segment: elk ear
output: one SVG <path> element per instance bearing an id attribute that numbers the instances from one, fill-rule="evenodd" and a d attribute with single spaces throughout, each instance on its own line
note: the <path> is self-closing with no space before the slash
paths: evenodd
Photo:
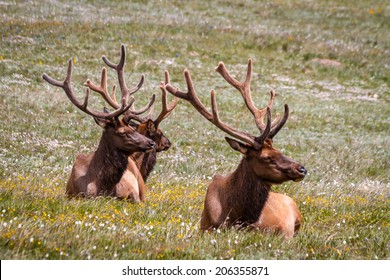
<path id="1" fill-rule="evenodd" d="M 147 130 L 151 133 L 155 133 L 156 131 L 156 127 L 154 121 L 150 119 L 149 118 L 146 124 Z"/>
<path id="2" fill-rule="evenodd" d="M 95 122 L 101 127 L 104 128 L 108 127 L 106 126 L 111 122 L 107 120 L 102 118 L 94 117 L 93 117 Z"/>
<path id="3" fill-rule="evenodd" d="M 249 146 L 235 140 L 231 138 L 227 137 L 225 137 L 225 139 L 233 149 L 245 155 L 246 155 L 249 150 L 250 147 Z"/>
<path id="4" fill-rule="evenodd" d="M 115 118 L 111 120 L 106 119 L 93 116 L 94 120 L 98 125 L 104 129 L 108 127 L 110 125 L 114 127 L 116 127 L 120 125 L 119 119 Z"/>
<path id="5" fill-rule="evenodd" d="M 102 118 L 97 117 L 93 116 L 94 120 L 97 124 L 103 128 L 107 128 L 106 127 L 110 122 L 109 120 Z M 110 113 L 109 109 L 107 107 L 103 107 L 103 112 L 106 113 Z"/>

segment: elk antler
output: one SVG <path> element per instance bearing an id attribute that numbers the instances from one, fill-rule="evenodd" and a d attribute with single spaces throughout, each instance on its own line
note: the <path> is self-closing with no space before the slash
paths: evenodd
<path id="1" fill-rule="evenodd" d="M 214 90 L 211 91 L 211 96 L 212 114 L 207 110 L 196 94 L 190 74 L 189 70 L 185 70 L 184 73 L 188 91 L 186 92 L 181 91 L 175 88 L 169 83 L 165 85 L 166 88 L 170 93 L 179 98 L 184 99 L 191 103 L 196 110 L 205 118 L 223 131 L 236 138 L 243 141 L 257 149 L 261 148 L 262 143 L 258 142 L 255 137 L 245 132 L 241 132 L 230 126 L 221 121 L 219 117 L 216 99 L 216 94 Z M 271 116 L 268 108 L 267 113 L 268 119 L 270 120 Z M 267 122 L 268 122 L 270 127 L 270 121 Z"/>
<path id="2" fill-rule="evenodd" d="M 144 75 L 141 76 L 141 79 L 137 86 L 136 86 L 132 89 L 128 89 L 125 82 L 124 73 L 125 58 L 126 56 L 125 47 L 122 43 L 121 50 L 121 54 L 120 61 L 117 65 L 109 61 L 106 56 L 102 56 L 103 61 L 107 64 L 106 65 L 113 69 L 117 72 L 118 76 L 118 80 L 122 95 L 122 96 L 131 95 L 138 91 L 142 86 L 144 82 Z"/>
<path id="3" fill-rule="evenodd" d="M 165 82 L 161 82 L 160 84 L 160 88 L 162 92 L 162 108 L 160 113 L 156 119 L 154 121 L 156 127 L 158 127 L 161 121 L 167 117 L 173 110 L 176 106 L 179 100 L 177 97 L 168 105 L 167 102 L 167 94 L 165 85 L 170 83 L 170 79 L 169 72 L 165 70 Z"/>
<path id="4" fill-rule="evenodd" d="M 189 70 L 185 70 L 184 74 L 187 86 L 187 92 L 179 91 L 181 90 L 175 88 L 169 83 L 165 85 L 166 88 L 170 93 L 179 98 L 184 99 L 191 103 L 200 114 L 223 131 L 236 138 L 243 141 L 256 149 L 260 149 L 262 145 L 267 138 L 272 138 L 282 127 L 287 120 L 289 112 L 287 104 L 285 107 L 285 112 L 283 118 L 280 122 L 274 123 L 271 122 L 271 111 L 275 96 L 275 92 L 271 90 L 271 96 L 268 106 L 262 109 L 259 109 L 254 106 L 251 95 L 250 86 L 252 70 L 252 63 L 249 59 L 246 80 L 242 83 L 238 81 L 231 76 L 222 62 L 220 62 L 216 70 L 226 81 L 240 92 L 244 100 L 246 105 L 254 117 L 256 125 L 260 131 L 261 135 L 257 137 L 251 135 L 245 132 L 242 132 L 222 122 L 219 117 L 215 91 L 211 89 L 211 99 L 212 113 L 209 112 L 201 102 L 196 94 Z M 267 120 L 264 124 L 264 117 L 267 116 Z"/>
<path id="5" fill-rule="evenodd" d="M 169 75 L 168 71 L 165 71 L 165 82 L 166 83 L 162 82 L 160 84 L 160 88 L 162 92 L 162 108 L 160 113 L 157 118 L 153 120 L 154 124 L 157 129 L 162 120 L 166 118 L 173 110 L 176 106 L 178 102 L 179 98 L 176 98 L 168 105 L 167 99 L 167 95 L 165 87 L 165 84 L 169 83 L 170 82 Z M 143 123 L 152 118 L 152 117 L 154 106 L 151 106 L 151 107 L 147 115 L 143 116 L 136 115 L 133 113 L 129 111 L 126 114 L 126 121 L 124 122 L 128 122 L 132 119 L 133 119 L 141 123 Z"/>
<path id="6" fill-rule="evenodd" d="M 125 48 L 123 44 L 121 47 L 121 54 L 120 61 L 117 65 L 111 62 L 104 56 L 102 56 L 103 61 L 117 72 L 119 84 L 121 91 L 122 96 L 126 95 L 130 96 L 136 92 L 140 89 L 144 82 L 144 75 L 141 76 L 141 79 L 137 86 L 132 89 L 128 89 L 125 82 L 124 75 L 124 70 L 126 55 Z M 109 105 L 116 109 L 117 109 L 121 106 L 117 102 L 115 94 L 116 87 L 114 86 L 110 97 L 107 88 L 107 71 L 105 67 L 102 67 L 101 81 L 99 86 L 95 85 L 91 80 L 87 79 L 85 86 L 94 91 L 100 94 Z M 148 104 L 144 107 L 135 111 L 133 107 L 125 113 L 134 117 L 134 118 L 150 109 L 154 103 L 155 99 L 155 95 L 153 94 Z"/>
<path id="7" fill-rule="evenodd" d="M 83 103 L 80 102 L 74 94 L 71 84 L 72 74 L 72 69 L 73 67 L 72 60 L 69 60 L 68 64 L 67 75 L 63 82 L 61 82 L 52 78 L 45 73 L 41 77 L 50 84 L 59 87 L 63 89 L 70 100 L 74 105 L 84 112 L 94 117 L 108 119 L 112 119 L 119 116 L 130 108 L 134 102 L 134 98 L 131 97 L 128 104 L 129 95 L 122 95 L 122 101 L 121 106 L 117 106 L 116 110 L 110 113 L 97 111 L 93 109 L 90 109 L 87 107 L 88 103 L 88 99 L 90 91 L 87 87 L 85 99 Z"/>
<path id="8" fill-rule="evenodd" d="M 225 66 L 223 62 L 220 62 L 217 68 L 215 69 L 227 82 L 238 90 L 242 96 L 246 105 L 254 117 L 256 125 L 261 132 L 265 131 L 266 125 L 264 122 L 264 117 L 266 114 L 267 108 L 269 107 L 272 110 L 276 93 L 272 89 L 270 92 L 270 98 L 268 106 L 262 109 L 258 109 L 254 104 L 252 99 L 250 86 L 252 73 L 252 60 L 249 58 L 246 77 L 244 82 L 240 82 L 231 76 Z M 289 112 L 287 104 L 285 107 L 285 112 L 283 117 L 280 121 L 278 117 L 272 122 L 271 127 L 272 129 L 267 137 L 272 139 L 272 137 L 280 130 L 287 120 Z"/>
<path id="9" fill-rule="evenodd" d="M 102 95 L 102 96 L 107 103 L 114 108 L 120 107 L 119 106 L 117 102 L 115 93 L 116 87 L 114 84 L 111 96 L 108 94 L 107 85 L 107 71 L 105 67 L 102 68 L 101 81 L 100 86 L 98 86 L 92 83 L 90 79 L 87 79 L 87 80 L 84 85 L 90 89 Z"/>

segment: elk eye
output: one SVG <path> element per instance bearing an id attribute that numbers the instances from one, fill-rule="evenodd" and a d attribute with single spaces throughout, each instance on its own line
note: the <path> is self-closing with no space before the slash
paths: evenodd
<path id="1" fill-rule="evenodd" d="M 271 161 L 271 157 L 267 157 L 269 156 L 262 158 L 266 161 Z"/>

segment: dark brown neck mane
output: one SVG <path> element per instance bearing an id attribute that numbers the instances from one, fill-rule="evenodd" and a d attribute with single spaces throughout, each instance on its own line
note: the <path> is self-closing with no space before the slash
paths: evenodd
<path id="1" fill-rule="evenodd" d="M 115 147 L 109 142 L 109 138 L 106 132 L 104 131 L 96 152 L 95 152 L 91 163 L 92 169 L 94 169 L 96 173 L 96 182 L 99 194 L 106 194 L 113 195 L 114 188 L 116 184 L 120 181 L 127 167 L 128 163 L 128 157 L 130 153 L 120 150 Z"/>
<path id="2" fill-rule="evenodd" d="M 244 157 L 235 171 L 230 176 L 231 192 L 229 192 L 229 207 L 231 210 L 230 219 L 231 223 L 235 223 L 244 226 L 251 224 L 257 221 L 267 200 L 271 187 L 271 185 L 258 178 L 249 165 L 248 160 Z"/>

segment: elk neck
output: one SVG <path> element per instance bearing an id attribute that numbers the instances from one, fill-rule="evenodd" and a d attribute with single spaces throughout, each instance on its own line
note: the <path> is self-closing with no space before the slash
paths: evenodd
<path id="1" fill-rule="evenodd" d="M 271 185 L 260 178 L 256 176 L 247 159 L 244 157 L 235 171 L 231 175 L 230 181 L 232 190 L 230 200 L 232 214 L 234 213 L 236 217 L 231 217 L 232 221 L 236 221 L 244 226 L 256 222 L 258 219 L 268 198 L 271 187 Z"/>
<path id="2" fill-rule="evenodd" d="M 98 187 L 101 191 L 109 193 L 112 192 L 115 185 L 119 182 L 123 175 L 127 167 L 128 163 L 128 159 L 129 153 L 121 150 L 113 146 L 110 142 L 109 137 L 105 131 L 103 134 L 99 144 L 97 150 L 94 154 L 93 161 L 94 168 L 96 171 L 96 175 Z"/>
<path id="3" fill-rule="evenodd" d="M 144 181 L 146 181 L 154 167 L 156 162 L 157 158 L 156 156 L 157 152 L 154 148 L 153 150 L 147 153 L 142 152 L 138 152 L 134 154 L 134 158 L 136 162 L 136 164 L 140 171 Z"/>

